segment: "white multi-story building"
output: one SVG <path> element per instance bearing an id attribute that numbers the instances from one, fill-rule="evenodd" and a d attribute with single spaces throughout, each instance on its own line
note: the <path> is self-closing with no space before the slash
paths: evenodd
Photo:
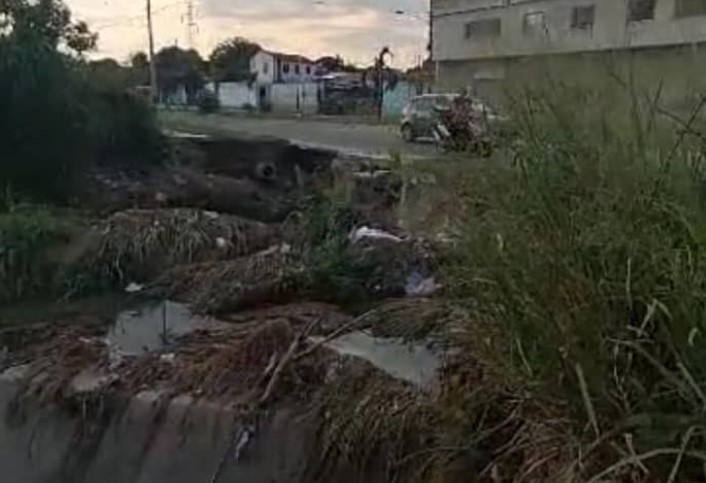
<path id="1" fill-rule="evenodd" d="M 302 56 L 285 54 L 263 50 L 259 50 L 250 60 L 250 70 L 257 75 L 256 82 L 260 84 L 287 83 L 307 83 L 314 81 L 316 65 L 314 61 Z"/>
<path id="2" fill-rule="evenodd" d="M 656 57 L 666 58 L 665 52 L 690 52 L 703 57 L 698 48 L 700 44 L 706 43 L 706 0 L 431 0 L 433 46 L 432 59 L 437 62 L 438 83 L 444 88 L 479 87 L 522 74 L 513 70 L 520 64 L 529 64 L 533 59 L 551 56 L 564 57 L 591 57 L 593 61 L 606 57 L 606 53 L 625 52 L 635 53 L 638 60 L 654 63 Z"/>

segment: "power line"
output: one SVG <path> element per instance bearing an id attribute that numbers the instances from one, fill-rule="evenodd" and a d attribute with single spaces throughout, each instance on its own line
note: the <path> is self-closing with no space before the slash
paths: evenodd
<path id="1" fill-rule="evenodd" d="M 101 30 L 118 26 L 127 25 L 137 22 L 144 25 L 145 21 L 144 14 L 139 15 L 128 16 L 109 22 L 103 24 L 93 25 L 91 27 L 96 30 Z M 184 0 L 180 1 L 171 3 L 152 10 L 152 15 L 154 16 L 176 6 L 184 5 Z"/>

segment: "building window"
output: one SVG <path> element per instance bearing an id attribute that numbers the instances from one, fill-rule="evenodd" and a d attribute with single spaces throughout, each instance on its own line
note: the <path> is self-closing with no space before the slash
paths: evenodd
<path id="1" fill-rule="evenodd" d="M 306 66 L 306 74 L 309 75 L 311 74 L 311 66 Z"/>
<path id="2" fill-rule="evenodd" d="M 288 63 L 284 63 L 282 66 L 282 71 L 284 74 L 288 74 L 290 71 L 290 66 Z"/>
<path id="3" fill-rule="evenodd" d="M 262 69 L 263 74 L 268 74 L 269 72 L 269 64 L 268 62 L 264 62 L 262 68 Z"/>
<path id="4" fill-rule="evenodd" d="M 675 13 L 675 17 L 684 17 L 706 15 L 706 0 L 676 0 Z"/>
<path id="5" fill-rule="evenodd" d="M 629 0 L 628 7 L 628 21 L 635 22 L 654 19 L 655 13 L 656 0 Z"/>
<path id="6" fill-rule="evenodd" d="M 530 36 L 544 36 L 547 32 L 546 21 L 544 12 L 532 12 L 524 15 L 523 20 L 523 34 Z"/>
<path id="7" fill-rule="evenodd" d="M 297 75 L 301 74 L 300 73 L 300 66 L 299 64 L 295 64 L 294 69 L 294 73 Z"/>
<path id="8" fill-rule="evenodd" d="M 592 30 L 595 19 L 595 6 L 584 6 L 574 7 L 572 11 L 571 24 L 571 29 L 577 29 Z"/>
<path id="9" fill-rule="evenodd" d="M 501 34 L 501 20 L 498 18 L 488 18 L 490 19 L 485 19 L 473 21 L 465 24 L 465 35 L 466 39 L 496 37 Z"/>

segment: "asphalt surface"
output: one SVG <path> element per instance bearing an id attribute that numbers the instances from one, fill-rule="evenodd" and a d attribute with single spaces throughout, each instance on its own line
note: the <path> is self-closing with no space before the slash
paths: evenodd
<path id="1" fill-rule="evenodd" d="M 335 150 L 344 154 L 377 157 L 388 157 L 395 154 L 412 157 L 428 157 L 436 155 L 436 151 L 433 145 L 420 143 L 406 143 L 401 139 L 397 125 L 364 124 L 344 121 L 339 119 L 332 120 L 282 119 L 252 118 L 214 114 L 206 116 L 193 113 L 175 112 L 161 112 L 160 117 L 167 127 L 195 133 L 209 134 L 257 136 L 268 136 L 282 138 L 301 145 Z"/>

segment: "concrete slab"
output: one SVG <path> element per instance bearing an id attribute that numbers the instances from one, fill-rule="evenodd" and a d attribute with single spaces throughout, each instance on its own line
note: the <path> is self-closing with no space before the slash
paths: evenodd
<path id="1" fill-rule="evenodd" d="M 86 417 L 56 408 L 43 408 L 30 402 L 18 406 L 16 397 L 21 386 L 15 374 L 0 376 L 0 409 L 3 417 L 0 423 L 0 465 L 3 483 L 45 483 L 49 482 L 94 483 L 182 483 L 209 482 L 231 443 L 234 411 L 224 406 L 195 400 L 187 396 L 165 401 L 163 395 L 155 392 L 140 393 L 122 405 L 117 400 L 104 401 L 103 411 L 88 411 L 93 415 Z M 316 426 L 303 407 L 290 406 L 277 409 L 263 417 L 250 444 L 241 450 L 238 461 L 231 455 L 218 481 L 235 481 L 251 483 L 288 483 L 302 480 Z M 93 409 L 99 408 L 102 404 L 92 404 Z"/>

